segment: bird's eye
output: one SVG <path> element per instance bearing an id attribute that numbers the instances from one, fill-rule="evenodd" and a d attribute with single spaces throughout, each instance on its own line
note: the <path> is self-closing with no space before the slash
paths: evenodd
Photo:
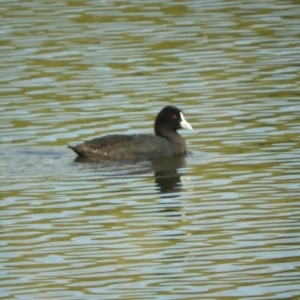
<path id="1" fill-rule="evenodd" d="M 175 113 L 173 116 L 173 119 L 177 119 L 178 117 Z"/>

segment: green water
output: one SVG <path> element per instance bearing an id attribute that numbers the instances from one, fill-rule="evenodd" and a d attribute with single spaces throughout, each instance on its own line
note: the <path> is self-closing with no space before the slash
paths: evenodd
<path id="1" fill-rule="evenodd" d="M 271 299 L 298 299 L 300 295 L 299 207 L 300 105 L 299 99 L 300 7 L 297 1 L 142 1 L 81 1 L 55 2 L 43 1 L 2 1 L 0 15 L 0 82 L 1 88 L 0 115 L 0 203 L 1 207 L 0 298 L 5 299 L 206 299 Z M 186 140 L 188 153 L 184 159 L 152 162 L 96 163 L 79 163 L 74 161 L 75 154 L 65 147 L 98 136 L 113 133 L 152 133 L 154 118 L 162 107 L 170 104 L 180 107 L 194 131 L 181 130 Z"/>

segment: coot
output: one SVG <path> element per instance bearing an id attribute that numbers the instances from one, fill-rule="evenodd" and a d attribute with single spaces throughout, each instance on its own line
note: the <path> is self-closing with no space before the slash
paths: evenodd
<path id="1" fill-rule="evenodd" d="M 178 129 L 183 128 L 193 130 L 191 125 L 186 121 L 181 110 L 173 106 L 166 106 L 157 115 L 154 126 L 155 135 L 145 134 L 136 134 L 132 135 L 118 134 L 109 135 L 102 137 L 96 138 L 75 146 L 67 146 L 70 148 L 80 157 L 92 158 L 102 160 L 132 160 L 151 159 L 159 157 L 170 157 L 182 155 L 186 153 L 186 146 L 185 141 L 180 134 L 176 133 Z"/>

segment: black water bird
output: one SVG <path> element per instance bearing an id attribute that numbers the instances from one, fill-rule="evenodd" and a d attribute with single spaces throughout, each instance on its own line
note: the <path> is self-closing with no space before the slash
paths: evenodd
<path id="1" fill-rule="evenodd" d="M 133 160 L 152 159 L 162 157 L 170 157 L 181 156 L 186 153 L 186 144 L 184 139 L 177 131 L 178 129 L 183 128 L 193 130 L 191 125 L 186 121 L 181 110 L 173 106 L 166 106 L 157 115 L 154 126 L 155 135 L 145 134 L 136 134 L 132 135 L 126 134 L 114 134 L 96 138 L 75 146 L 67 146 L 70 148 L 80 157 L 90 158 L 100 160 Z"/>

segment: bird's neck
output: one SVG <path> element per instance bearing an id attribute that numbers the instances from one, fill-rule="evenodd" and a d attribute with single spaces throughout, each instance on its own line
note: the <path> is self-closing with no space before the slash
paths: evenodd
<path id="1" fill-rule="evenodd" d="M 164 127 L 156 128 L 155 126 L 155 135 L 168 139 L 175 140 L 173 139 L 178 139 L 178 137 L 181 137 L 177 132 L 176 130 L 173 130 L 168 127 Z"/>

